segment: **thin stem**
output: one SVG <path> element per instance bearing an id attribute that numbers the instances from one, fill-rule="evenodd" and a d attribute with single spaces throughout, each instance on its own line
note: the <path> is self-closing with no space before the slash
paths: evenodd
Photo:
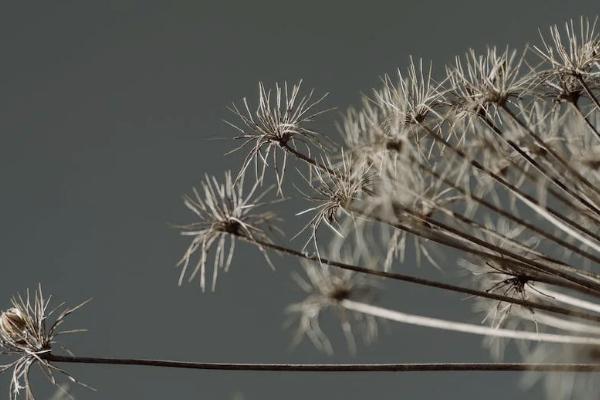
<path id="1" fill-rule="evenodd" d="M 584 277 L 577 275 L 573 276 L 572 274 L 527 258 L 511 251 L 483 240 L 430 217 L 423 217 L 406 207 L 402 207 L 403 211 L 410 215 L 418 221 L 436 226 L 444 231 L 454 235 L 459 238 L 492 251 L 494 251 L 502 255 L 519 261 L 523 264 L 534 268 L 541 272 L 546 273 L 554 274 L 566 280 L 571 281 L 592 290 L 600 291 L 600 285 L 590 281 Z M 387 224 L 395 226 L 392 222 Z"/>
<path id="2" fill-rule="evenodd" d="M 325 165 L 315 160 L 301 152 L 297 150 L 292 146 L 286 143 L 281 145 L 281 147 L 292 154 L 296 157 L 309 164 L 319 168 L 326 171 L 330 174 L 334 176 L 338 176 L 338 173 Z"/>
<path id="3" fill-rule="evenodd" d="M 238 236 L 242 239 L 250 243 L 264 248 L 268 248 L 282 253 L 342 269 L 364 274 L 406 282 L 474 296 L 515 304 L 531 309 L 537 309 L 598 322 L 600 322 L 600 316 L 577 310 L 569 309 L 553 305 L 534 302 L 530 301 L 464 287 L 458 286 L 405 274 L 384 271 L 372 269 L 328 259 L 314 255 L 310 255 L 290 248 L 264 241 L 244 236 Z"/>
<path id="4" fill-rule="evenodd" d="M 554 268 L 546 267 L 553 273 L 562 275 L 556 278 L 546 272 L 541 272 L 545 266 L 531 260 L 527 260 L 527 263 L 520 261 L 509 255 L 513 259 L 507 259 L 505 254 L 498 255 L 467 246 L 456 240 L 452 240 L 445 234 L 441 238 L 435 231 L 427 232 L 418 230 L 407 225 L 389 221 L 372 215 L 351 207 L 346 207 L 346 210 L 362 216 L 370 220 L 382 223 L 407 232 L 433 241 L 480 257 L 498 262 L 500 265 L 504 265 L 507 261 L 514 267 L 520 267 L 519 275 L 530 280 L 547 283 L 575 290 L 590 295 L 599 297 L 600 294 L 596 288 L 598 285 L 596 280 L 591 281 L 585 276 L 579 274 L 575 276 L 559 271 Z M 540 274 L 533 275 L 522 272 L 527 268 L 531 268 Z"/>
<path id="5" fill-rule="evenodd" d="M 600 191 L 590 182 L 577 171 L 565 160 L 542 140 L 541 137 L 530 128 L 529 128 L 507 105 L 500 106 L 514 122 L 515 122 L 531 136 L 537 144 L 541 146 L 544 150 L 550 154 L 564 166 L 574 176 L 586 186 L 600 195 Z M 566 185 L 554 177 L 547 176 L 553 182 L 567 193 L 598 215 L 600 215 L 600 209 L 594 204 L 566 186 Z M 505 140 L 508 144 L 531 163 L 542 173 L 546 176 L 546 173 L 537 162 L 530 157 L 516 144 L 509 140 Z"/>
<path id="6" fill-rule="evenodd" d="M 596 127 L 592 124 L 587 115 L 585 115 L 577 103 L 573 101 L 572 101 L 568 103 L 570 103 L 577 113 L 584 121 L 591 131 L 596 135 L 597 139 L 600 139 L 600 133 Z"/>
<path id="7" fill-rule="evenodd" d="M 576 76 L 580 84 L 581 84 L 589 98 L 592 100 L 598 110 L 600 111 L 600 101 L 593 93 L 583 78 L 579 75 Z"/>
<path id="8" fill-rule="evenodd" d="M 535 199 L 515 186 L 502 177 L 486 168 L 476 160 L 472 159 L 463 151 L 453 145 L 425 124 L 421 123 L 420 126 L 428 132 L 434 140 L 441 143 L 461 158 L 477 169 L 497 182 L 535 211 L 543 217 L 567 233 L 571 234 L 582 242 L 600 252 L 600 246 L 584 236 L 577 231 L 583 232 L 595 240 L 600 242 L 600 236 L 590 231 L 576 222 L 571 220 L 555 210 L 549 207 L 547 208 L 543 206 Z M 574 228 L 570 230 L 566 228 L 564 224 Z M 564 223 L 557 223 L 556 218 Z M 554 219 L 550 218 L 552 215 Z"/>
<path id="9" fill-rule="evenodd" d="M 506 260 L 503 256 L 506 256 L 518 261 L 522 264 L 546 273 L 549 272 L 557 275 L 567 281 L 575 283 L 575 286 L 568 286 L 576 290 L 585 290 L 586 293 L 598 296 L 600 292 L 600 284 L 593 282 L 580 275 L 575 276 L 557 269 L 526 258 L 502 248 L 494 245 L 435 220 L 425 219 L 413 213 L 413 217 L 428 222 L 471 242 L 500 253 L 502 256 L 498 256 L 485 252 L 480 251 L 464 245 L 457 243 L 453 240 L 445 240 L 433 234 L 426 234 L 402 224 L 394 223 L 375 217 L 362 211 L 347 206 L 347 210 L 361 215 L 369 219 L 378 221 L 408 232 L 437 242 L 469 253 L 497 260 L 504 263 Z M 319 163 L 307 156 L 297 151 L 293 154 L 298 154 L 302 155 L 301 159 L 315 166 L 320 167 Z M 538 277 L 534 280 L 560 285 L 560 281 L 554 280 L 548 281 L 549 278 L 541 279 Z M 535 209 L 534 205 L 530 204 L 527 199 L 520 198 Z M 428 128 L 424 128 L 433 133 L 437 138 L 437 135 Z M 474 159 L 472 162 L 479 164 Z M 536 200 L 528 200 L 532 203 Z M 445 142 L 444 138 L 439 139 Z M 461 152 L 458 148 L 456 151 Z"/>
<path id="10" fill-rule="evenodd" d="M 565 206 L 570 208 L 574 211 L 596 223 L 600 221 L 596 215 L 583 212 L 580 207 L 576 206 L 575 202 L 568 199 L 563 195 L 557 191 L 552 186 L 548 186 L 546 190 Z M 521 174 L 525 176 L 534 183 L 538 183 L 538 178 L 529 171 L 524 168 L 515 160 L 510 157 L 504 158 Z M 499 136 L 503 136 L 502 131 L 485 115 L 481 117 L 485 124 Z M 490 141 L 484 138 L 484 140 L 491 146 L 495 146 Z M 545 175 L 539 175 L 543 178 L 548 179 Z"/>
<path id="11" fill-rule="evenodd" d="M 572 270 L 576 270 L 574 267 L 561 261 L 545 255 L 522 243 L 508 236 L 489 227 L 485 226 L 473 219 L 461 213 L 438 204 L 433 200 L 429 200 L 415 192 L 407 188 L 408 191 L 425 203 L 429 203 L 432 210 L 437 211 L 448 217 L 454 218 L 458 220 L 462 223 L 478 231 L 483 232 L 501 240 L 503 243 L 507 243 L 533 256 L 555 264 L 559 264 Z M 432 218 L 432 213 L 427 217 L 416 216 L 417 220 L 422 220 L 429 223 Z M 404 211 L 413 214 L 409 209 Z"/>
<path id="12" fill-rule="evenodd" d="M 416 161 L 419 167 L 436 178 L 441 180 L 445 184 L 476 202 L 506 218 L 532 231 L 592 261 L 600 263 L 600 258 L 566 241 L 559 237 L 545 231 L 544 230 L 517 217 L 511 213 L 497 206 L 483 198 L 474 194 L 470 191 L 468 191 L 450 180 L 442 176 L 437 172 L 421 162 Z"/>
<path id="13" fill-rule="evenodd" d="M 546 364 L 530 363 L 411 363 L 389 364 L 304 364 L 282 363 L 226 363 L 188 362 L 164 360 L 158 360 L 127 358 L 88 357 L 63 356 L 50 353 L 43 356 L 47 362 L 116 365 L 145 366 L 205 370 L 238 371 L 321 372 L 401 372 L 454 371 L 542 371 L 581 372 L 600 372 L 600 364 L 550 363 Z"/>
<path id="14" fill-rule="evenodd" d="M 499 337 L 519 340 L 577 345 L 585 345 L 600 346 L 600 337 L 590 337 L 543 333 L 505 329 L 465 323 L 405 313 L 350 300 L 341 300 L 340 305 L 346 309 L 373 316 L 407 324 L 431 328 L 458 332 L 489 337 Z"/>

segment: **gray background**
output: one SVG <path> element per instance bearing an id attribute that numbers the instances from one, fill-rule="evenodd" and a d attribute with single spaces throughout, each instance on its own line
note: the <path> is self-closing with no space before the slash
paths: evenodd
<path id="1" fill-rule="evenodd" d="M 234 144 L 228 140 L 206 140 L 212 137 L 230 138 L 234 132 L 220 121 L 229 117 L 224 107 L 244 96 L 254 98 L 258 81 L 294 80 L 303 77 L 307 86 L 331 94 L 326 103 L 345 109 L 378 82 L 378 77 L 406 64 L 409 54 L 433 60 L 439 67 L 470 47 L 481 49 L 485 44 L 521 46 L 537 39 L 537 29 L 581 15 L 594 16 L 599 10 L 598 1 L 454 1 L 286 2 L 120 1 L 3 1 L 0 10 L 0 176 L 1 304 L 6 304 L 10 296 L 40 282 L 59 299 L 74 303 L 93 296 L 93 303 L 73 317 L 68 327 L 87 327 L 90 332 L 64 341 L 77 354 L 151 357 L 209 361 L 312 362 L 488 361 L 479 339 L 390 324 L 375 345 L 361 348 L 357 357 L 350 356 L 339 339 L 335 357 L 326 357 L 306 343 L 290 351 L 290 332 L 283 330 L 284 307 L 302 295 L 289 278 L 289 271 L 298 267 L 296 260 L 276 257 L 277 272 L 270 271 L 253 248 L 240 247 L 230 273 L 221 277 L 217 293 L 202 295 L 196 283 L 177 288 L 178 270 L 173 266 L 187 244 L 168 224 L 192 221 L 179 199 L 205 174 L 239 166 L 239 156 L 222 156 Z M 229 373 L 69 365 L 74 375 L 99 389 L 96 394 L 76 387 L 74 394 L 81 399 L 257 399 L 364 398 L 389 399 L 544 398 L 540 388 L 526 393 L 519 389 L 520 374 L 305 374 Z M 400 284 L 390 284 L 382 301 L 389 306 L 478 321 L 462 297 Z M 440 273 L 425 267 L 418 271 L 409 263 L 401 268 L 420 274 L 440 277 Z M 333 132 L 334 112 L 325 118 L 321 129 Z M 6 396 L 8 377 L 1 376 L 0 396 Z M 456 270 L 449 267 L 442 279 L 455 280 Z M 40 398 L 48 397 L 47 385 L 40 384 Z M 293 234 L 300 222 L 284 225 Z"/>

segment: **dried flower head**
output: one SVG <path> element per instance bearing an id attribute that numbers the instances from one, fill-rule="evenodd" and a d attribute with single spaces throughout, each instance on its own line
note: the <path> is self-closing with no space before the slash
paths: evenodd
<path id="1" fill-rule="evenodd" d="M 304 194 L 304 197 L 316 205 L 300 212 L 296 215 L 308 213 L 313 213 L 313 217 L 297 235 L 309 229 L 311 234 L 306 244 L 307 246 L 312 239 L 317 249 L 316 234 L 322 223 L 326 225 L 339 236 L 343 236 L 339 223 L 339 218 L 341 214 L 351 215 L 346 210 L 352 203 L 370 192 L 374 176 L 369 165 L 362 163 L 355 164 L 352 155 L 346 155 L 342 150 L 341 159 L 338 165 L 329 159 L 319 166 L 314 166 L 311 170 L 312 176 L 304 178 L 314 194 Z"/>
<path id="2" fill-rule="evenodd" d="M 184 196 L 184 205 L 198 217 L 198 221 L 181 227 L 181 235 L 192 237 L 192 241 L 178 264 L 182 266 L 179 282 L 180 286 L 187 273 L 188 267 L 194 255 L 199 252 L 195 266 L 189 276 L 189 281 L 193 280 L 199 272 L 201 289 L 205 289 L 206 266 L 208 254 L 213 246 L 215 247 L 214 262 L 214 270 L 212 278 L 212 287 L 214 291 L 219 269 L 227 271 L 231 263 L 237 238 L 268 240 L 265 229 L 270 228 L 275 216 L 272 212 L 256 212 L 257 207 L 263 204 L 259 202 L 267 192 L 254 196 L 259 183 L 255 183 L 249 192 L 244 195 L 243 186 L 244 182 L 243 176 L 235 182 L 232 178 L 229 170 L 220 184 L 215 177 L 206 176 L 199 189 L 194 189 L 192 196 Z M 258 246 L 270 265 L 271 265 L 267 255 L 263 248 Z M 228 247 L 226 240 L 230 239 Z"/>
<path id="3" fill-rule="evenodd" d="M 311 341 L 316 348 L 329 354 L 333 353 L 333 347 L 329 339 L 320 327 L 320 317 L 325 310 L 333 310 L 339 318 L 343 332 L 346 338 L 350 351 L 354 353 L 356 349 L 355 331 L 358 327 L 361 336 L 365 343 L 370 343 L 377 337 L 377 320 L 373 316 L 349 311 L 339 305 L 341 301 L 348 299 L 373 303 L 375 286 L 365 275 L 355 273 L 309 262 L 304 262 L 303 267 L 306 278 L 294 273 L 293 278 L 307 295 L 303 301 L 289 305 L 286 310 L 292 317 L 291 322 L 296 322 L 297 328 L 292 344 L 298 344 L 305 337 Z"/>
<path id="4" fill-rule="evenodd" d="M 472 48 L 465 56 L 464 61 L 458 56 L 455 61 L 455 65 L 446 68 L 450 87 L 450 101 L 458 116 L 470 117 L 477 116 L 492 118 L 496 116 L 496 107 L 506 105 L 511 98 L 516 98 L 524 94 L 529 88 L 531 81 L 529 75 L 522 73 L 522 66 L 525 53 L 518 55 L 516 51 L 509 51 L 507 47 L 503 52 L 493 47 L 487 49 L 485 54 L 477 54 Z"/>
<path id="5" fill-rule="evenodd" d="M 73 312 L 85 305 L 87 301 L 73 308 L 65 308 L 62 304 L 53 309 L 49 309 L 51 297 L 44 297 L 40 286 L 32 297 L 28 291 L 24 298 L 19 295 L 11 300 L 12 306 L 0 314 L 0 353 L 16 358 L 14 361 L 0 366 L 0 373 L 12 369 L 12 377 L 10 385 L 10 399 L 17 399 L 23 390 L 27 399 L 34 398 L 29 378 L 30 370 L 33 365 L 38 365 L 53 385 L 57 384 L 54 374 L 58 372 L 66 376 L 70 381 L 78 383 L 71 375 L 47 361 L 45 356 L 57 348 L 56 337 L 63 334 L 79 332 L 83 330 L 75 330 L 63 331 L 59 329 L 65 319 Z M 59 309 L 63 310 L 55 317 Z"/>
<path id="6" fill-rule="evenodd" d="M 539 56 L 550 65 L 550 69 L 546 73 L 553 75 L 561 81 L 569 76 L 587 78 L 598 76 L 598 64 L 600 61 L 600 35 L 596 30 L 597 16 L 591 23 L 589 19 L 581 17 L 579 26 L 575 26 L 573 19 L 565 23 L 564 38 L 559 27 L 555 25 L 551 27 L 548 40 L 540 31 L 542 46 L 533 46 Z"/>
<path id="7" fill-rule="evenodd" d="M 494 293 L 523 300 L 529 300 L 531 295 L 540 296 L 548 300 L 552 300 L 551 296 L 546 294 L 536 287 L 535 281 L 520 268 L 515 266 L 509 262 L 503 263 L 488 260 L 475 263 L 462 259 L 460 263 L 472 273 L 476 279 L 478 285 L 487 292 Z M 482 322 L 487 322 L 492 326 L 498 328 L 505 324 L 516 306 L 512 303 L 508 303 L 500 301 L 495 302 L 487 299 L 482 299 L 479 303 L 478 308 L 486 314 Z M 535 313 L 533 309 L 526 308 L 530 319 L 535 323 Z M 524 314 L 518 314 L 519 319 L 524 320 Z M 520 305 L 519 310 L 524 308 Z"/>
<path id="8" fill-rule="evenodd" d="M 228 123 L 241 133 L 236 138 L 245 142 L 233 151 L 249 146 L 250 150 L 243 163 L 240 174 L 244 174 L 249 165 L 254 162 L 257 181 L 262 182 L 271 157 L 277 180 L 278 193 L 281 194 L 283 180 L 286 168 L 287 154 L 290 148 L 295 149 L 298 143 L 302 143 L 306 145 L 320 145 L 317 132 L 309 128 L 308 124 L 317 116 L 329 110 L 315 110 L 327 94 L 315 99 L 313 97 L 313 90 L 304 95 L 300 95 L 302 80 L 288 88 L 287 81 L 281 86 L 276 83 L 274 92 L 265 88 L 263 84 L 259 82 L 259 96 L 258 105 L 255 111 L 251 111 L 246 97 L 242 101 L 244 108 L 240 109 L 234 104 L 231 110 L 239 117 L 241 124 Z M 281 161 L 277 160 L 277 149 L 281 149 Z"/>
<path id="9" fill-rule="evenodd" d="M 442 85 L 432 78 L 432 64 L 424 68 L 422 58 L 415 63 L 411 56 L 407 73 L 403 75 L 399 69 L 397 83 L 393 82 L 389 76 L 383 77 L 383 88 L 374 91 L 374 101 L 380 109 L 385 110 L 390 123 L 395 119 L 406 125 L 423 123 L 428 116 L 433 115 L 438 118 L 442 117 L 435 111 L 439 107 L 443 98 Z"/>

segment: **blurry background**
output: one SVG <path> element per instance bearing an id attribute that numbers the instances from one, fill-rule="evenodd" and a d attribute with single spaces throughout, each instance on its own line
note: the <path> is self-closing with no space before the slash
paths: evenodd
<path id="1" fill-rule="evenodd" d="M 169 224 L 192 222 L 192 216 L 182 205 L 181 196 L 199 182 L 204 173 L 221 175 L 224 168 L 238 169 L 240 155 L 224 156 L 233 146 L 233 131 L 221 121 L 232 117 L 224 108 L 244 96 L 255 99 L 257 82 L 304 79 L 306 87 L 331 93 L 325 104 L 339 109 L 322 117 L 320 129 L 337 139 L 334 124 L 342 110 L 359 101 L 360 95 L 379 83 L 379 77 L 407 64 L 409 55 L 431 59 L 437 70 L 470 47 L 481 49 L 487 44 L 519 47 L 538 40 L 538 29 L 582 15 L 593 17 L 600 11 L 597 1 L 451 1 L 287 2 L 119 1 L 36 1 L 4 2 L 0 8 L 0 266 L 0 307 L 4 307 L 13 294 L 42 283 L 47 292 L 72 305 L 92 296 L 95 301 L 70 319 L 69 328 L 89 328 L 88 333 L 63 339 L 70 349 L 81 355 L 127 356 L 227 362 L 394 362 L 489 361 L 489 356 L 477 337 L 388 324 L 376 345 L 360 347 L 357 357 L 349 355 L 333 318 L 323 323 L 337 345 L 333 358 L 319 353 L 308 342 L 290 350 L 291 331 L 283 329 L 285 306 L 303 297 L 289 273 L 300 266 L 296 260 L 274 256 L 278 269 L 271 272 L 255 248 L 239 246 L 230 273 L 220 276 L 217 293 L 202 294 L 196 282 L 177 287 L 179 272 L 175 265 L 188 243 Z M 95 393 L 76 387 L 73 393 L 79 399 L 299 399 L 469 399 L 542 399 L 543 391 L 538 387 L 526 392 L 519 388 L 520 373 L 316 374 L 182 371 L 150 368 L 64 365 L 77 377 L 100 390 Z M 462 296 L 398 283 L 387 284 L 382 304 L 429 315 L 480 321 Z M 418 269 L 410 260 L 396 269 L 450 281 L 461 279 L 459 271 L 450 257 L 444 274 L 425 266 Z M 284 225 L 291 238 L 304 221 L 299 218 Z M 39 399 L 47 398 L 52 391 L 38 376 Z M 0 376 L 0 397 L 8 392 L 8 375 Z M 288 212 L 298 211 L 298 204 L 290 203 Z"/>

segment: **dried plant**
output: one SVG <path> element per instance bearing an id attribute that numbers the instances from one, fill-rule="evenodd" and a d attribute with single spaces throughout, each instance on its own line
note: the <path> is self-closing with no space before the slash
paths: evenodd
<path id="1" fill-rule="evenodd" d="M 347 364 L 221 364 L 57 356 L 49 353 L 56 327 L 71 310 L 61 315 L 49 331 L 44 328 L 47 303 L 40 295 L 32 302 L 19 300 L 1 316 L 0 329 L 3 347 L 20 358 L 8 366 L 14 368 L 12 392 L 15 397 L 24 385 L 28 394 L 28 369 L 36 362 L 51 374 L 57 361 L 234 370 L 301 371 L 429 371 L 437 370 L 534 371 L 545 380 L 550 399 L 593 398 L 598 394 L 600 375 L 600 77 L 600 38 L 595 22 L 582 18 L 579 24 L 569 21 L 564 32 L 553 26 L 538 44 L 521 51 L 491 47 L 481 53 L 471 50 L 445 69 L 445 74 L 436 79 L 431 64 L 411 58 L 407 72 L 399 71 L 397 79 L 387 77 L 338 123 L 343 145 L 314 129 L 323 98 L 301 93 L 301 84 L 276 84 L 271 91 L 260 83 L 257 108 L 253 110 L 246 99 L 232 109 L 242 123 L 232 124 L 248 152 L 236 177 L 227 172 L 223 182 L 207 176 L 199 189 L 184 198 L 185 206 L 195 214 L 196 220 L 182 227 L 182 234 L 193 238 L 181 261 L 180 281 L 198 276 L 204 290 L 209 252 L 214 251 L 212 285 L 214 290 L 218 271 L 231 266 L 235 244 L 239 239 L 257 247 L 271 265 L 267 255 L 270 251 L 300 259 L 306 278 L 294 274 L 306 297 L 286 308 L 296 331 L 295 343 L 306 337 L 319 349 L 331 354 L 334 346 L 319 325 L 329 310 L 336 314 L 351 352 L 357 349 L 355 334 L 368 343 L 375 339 L 380 319 L 427 328 L 481 336 L 494 357 L 501 358 L 507 346 L 515 344 L 524 357 L 521 363 Z M 420 315 L 417 310 L 396 310 L 372 304 L 384 298 L 383 281 L 415 284 L 469 296 L 482 321 L 478 323 Z M 274 212 L 258 210 L 269 191 L 256 195 L 257 189 L 272 177 L 279 201 L 286 186 L 296 187 L 285 194 L 310 203 L 295 214 L 308 215 L 306 244 L 297 249 L 276 241 L 267 233 L 273 228 Z M 418 262 L 463 276 L 461 284 L 429 279 L 408 273 L 413 254 Z M 243 187 L 251 163 L 255 169 L 253 186 L 245 193 Z M 299 174 L 285 173 L 292 159 Z M 324 248 L 330 257 L 321 257 Z M 195 266 L 187 271 L 195 256 Z"/>
<path id="2" fill-rule="evenodd" d="M 193 189 L 193 196 L 184 196 L 184 205 L 197 216 L 200 221 L 180 227 L 182 236 L 189 236 L 193 238 L 190 245 L 179 263 L 182 267 L 179 283 L 181 285 L 193 256 L 199 252 L 198 259 L 194 268 L 189 274 L 189 281 L 193 280 L 199 273 L 200 277 L 200 286 L 204 291 L 206 282 L 206 266 L 208 254 L 212 247 L 215 247 L 212 289 L 215 289 L 219 268 L 227 271 L 232 261 L 237 236 L 252 239 L 268 240 L 265 230 L 274 219 L 274 214 L 270 212 L 256 212 L 256 208 L 261 206 L 260 200 L 266 193 L 254 197 L 258 184 L 254 185 L 248 193 L 243 192 L 243 178 L 234 183 L 230 172 L 226 172 L 223 184 L 218 182 L 214 177 L 206 176 L 200 189 Z M 267 254 L 263 251 L 267 262 L 271 265 Z M 225 243 L 229 238 L 229 246 Z"/>
<path id="3" fill-rule="evenodd" d="M 60 330 L 59 328 L 70 314 L 82 307 L 85 303 L 72 308 L 65 308 L 62 303 L 54 309 L 50 309 L 50 297 L 44 296 L 40 286 L 32 296 L 28 290 L 25 297 L 19 296 L 12 299 L 12 307 L 0 313 L 0 346 L 2 353 L 10 356 L 15 359 L 8 364 L 0 366 L 0 373 L 12 369 L 12 376 L 10 384 L 10 399 L 17 399 L 23 391 L 26 399 L 34 399 L 29 377 L 31 366 L 38 365 L 53 385 L 57 385 L 55 373 L 64 374 L 70 381 L 77 382 L 74 378 L 65 371 L 50 363 L 45 357 L 53 351 L 61 348 L 56 341 L 57 336 L 70 333 L 80 332 L 83 330 Z"/>
<path id="4" fill-rule="evenodd" d="M 320 349 L 330 354 L 334 347 L 319 325 L 324 309 L 337 309 L 351 351 L 356 350 L 349 316 L 362 315 L 363 330 L 374 333 L 375 318 L 481 335 L 499 358 L 509 339 L 517 342 L 527 359 L 549 361 L 557 348 L 568 352 L 570 362 L 598 362 L 587 356 L 599 352 L 600 292 L 600 191 L 598 152 L 600 148 L 598 91 L 600 87 L 600 39 L 594 22 L 582 18 L 579 24 L 569 21 L 563 34 L 558 27 L 551 27 L 549 37 L 542 33 L 541 43 L 521 51 L 491 47 L 481 53 L 471 50 L 445 69 L 445 75 L 436 80 L 431 64 L 411 58 L 406 72 L 399 70 L 397 79 L 383 77 L 382 85 L 345 114 L 339 126 L 344 144 L 326 148 L 315 144 L 333 139 L 309 128 L 316 114 L 309 118 L 295 117 L 312 108 L 309 95 L 294 108 L 295 89 L 290 101 L 280 85 L 275 84 L 276 101 L 272 104 L 269 91 L 261 84 L 256 119 L 247 106 L 242 137 L 255 144 L 238 174 L 243 177 L 251 159 L 262 165 L 255 182 L 264 183 L 271 147 L 277 145 L 283 154 L 283 167 L 275 167 L 273 175 L 280 194 L 289 179 L 310 204 L 296 215 L 311 214 L 305 229 L 310 238 L 301 251 L 263 240 L 251 240 L 263 250 L 284 253 L 301 258 L 308 279 L 296 278 L 308 297 L 288 308 L 298 326 L 296 341 L 306 336 Z M 375 277 L 406 281 L 473 295 L 475 309 L 484 314 L 483 325 L 432 318 L 373 306 Z M 454 264 L 467 268 L 475 278 L 457 286 L 393 272 L 396 263 L 407 264 L 407 243 L 414 239 L 416 260 L 447 270 Z M 296 158 L 299 180 L 282 175 L 289 156 Z M 333 251 L 329 259 L 320 256 L 328 238 L 350 252 Z M 288 143 L 288 137 L 303 137 L 309 145 L 305 151 Z M 463 253 L 460 260 L 436 256 L 450 248 Z M 596 385 L 599 376 L 582 374 L 588 384 Z M 293 117 L 282 117 L 282 103 L 286 105 Z M 568 394 L 574 396 L 583 384 L 576 384 Z M 549 383 L 558 376 L 549 373 Z"/>

